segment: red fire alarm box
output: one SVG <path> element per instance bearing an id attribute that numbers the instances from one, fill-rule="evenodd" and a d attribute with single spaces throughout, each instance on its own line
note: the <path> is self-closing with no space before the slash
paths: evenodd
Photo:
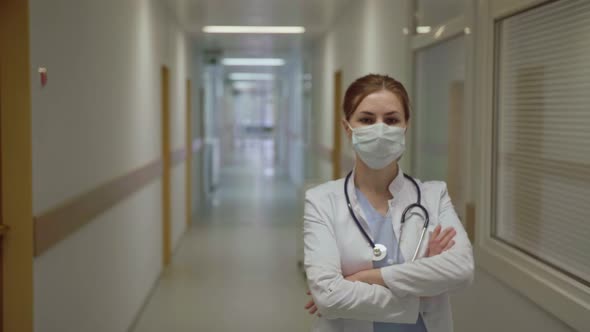
<path id="1" fill-rule="evenodd" d="M 41 86 L 44 87 L 47 83 L 47 69 L 44 67 L 40 67 L 38 70 L 38 71 L 40 75 Z"/>

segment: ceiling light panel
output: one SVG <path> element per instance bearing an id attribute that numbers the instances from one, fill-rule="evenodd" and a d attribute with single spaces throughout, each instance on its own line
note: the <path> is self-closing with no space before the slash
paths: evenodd
<path id="1" fill-rule="evenodd" d="M 301 34 L 305 32 L 305 28 L 300 26 L 206 26 L 202 28 L 204 33 L 215 33 L 238 34 L 242 33 L 253 34 Z"/>
<path id="2" fill-rule="evenodd" d="M 221 63 L 225 66 L 283 66 L 286 62 L 282 59 L 278 58 L 224 58 Z"/>
<path id="3" fill-rule="evenodd" d="M 273 74 L 265 73 L 230 73 L 229 76 L 230 80 L 237 81 L 250 81 L 254 80 L 259 81 L 267 81 L 274 80 L 274 76 Z"/>

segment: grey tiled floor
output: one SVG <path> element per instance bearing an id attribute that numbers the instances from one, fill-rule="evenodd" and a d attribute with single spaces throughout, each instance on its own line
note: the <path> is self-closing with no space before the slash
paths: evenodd
<path id="1" fill-rule="evenodd" d="M 254 144 L 249 147 L 243 148 L 221 172 L 221 181 L 215 205 L 205 216 L 201 215 L 181 241 L 175 253 L 171 267 L 167 268 L 137 322 L 133 332 L 244 331 L 309 331 L 312 319 L 303 309 L 307 297 L 304 277 L 297 267 L 296 256 L 297 234 L 300 230 L 301 203 L 295 187 L 279 174 L 272 176 L 272 153 L 269 146 Z"/>

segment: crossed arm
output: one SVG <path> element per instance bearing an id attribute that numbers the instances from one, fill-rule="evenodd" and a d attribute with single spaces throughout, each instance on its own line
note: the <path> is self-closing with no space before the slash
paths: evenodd
<path id="1" fill-rule="evenodd" d="M 445 188 L 441 195 L 439 219 L 445 230 L 441 232 L 441 227 L 437 227 L 431 236 L 426 257 L 419 260 L 377 269 L 366 270 L 344 277 L 341 271 L 339 254 L 333 230 L 330 224 L 322 220 L 327 220 L 314 205 L 312 200 L 306 199 L 304 230 L 305 248 L 305 266 L 311 293 L 313 297 L 312 304 L 308 303 L 308 308 L 315 312 L 316 307 L 323 316 L 330 318 L 344 318 L 403 323 L 413 323 L 417 320 L 419 298 L 438 295 L 451 290 L 461 288 L 470 283 L 473 277 L 473 262 L 471 245 L 455 213 Z"/>
<path id="2" fill-rule="evenodd" d="M 446 228 L 444 231 L 441 231 L 442 227 L 438 225 L 431 234 L 428 245 L 426 257 L 432 257 L 452 248 L 455 242 L 453 239 L 457 232 L 451 227 Z M 380 267 L 379 269 L 375 269 L 363 270 L 345 277 L 344 279 L 353 282 L 357 281 L 373 285 L 379 285 L 383 287 L 387 287 L 383 278 Z M 313 299 L 312 299 L 305 305 L 305 309 L 309 311 L 310 314 L 315 314 L 318 310 Z M 306 295 L 312 295 L 309 290 Z M 316 314 L 321 317 L 320 313 Z"/>

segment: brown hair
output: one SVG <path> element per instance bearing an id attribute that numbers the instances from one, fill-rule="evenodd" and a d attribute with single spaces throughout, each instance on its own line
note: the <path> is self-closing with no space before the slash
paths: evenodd
<path id="1" fill-rule="evenodd" d="M 410 106 L 408 94 L 404 86 L 398 81 L 386 75 L 370 74 L 357 79 L 347 89 L 344 97 L 343 108 L 344 115 L 346 120 L 349 120 L 352 115 L 364 98 L 371 94 L 382 90 L 386 90 L 396 95 L 399 99 L 404 109 L 404 115 L 406 123 L 410 117 Z"/>

